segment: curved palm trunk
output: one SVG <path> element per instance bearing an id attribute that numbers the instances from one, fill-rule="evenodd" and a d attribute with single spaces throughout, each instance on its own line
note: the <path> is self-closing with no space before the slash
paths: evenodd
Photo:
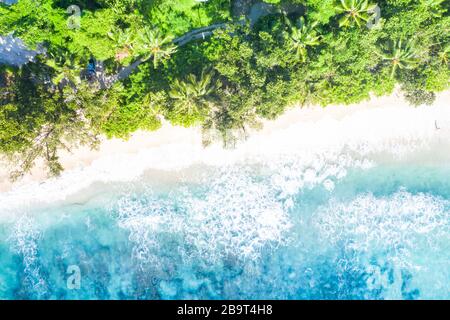
<path id="1" fill-rule="evenodd" d="M 200 38 L 212 35 L 213 31 L 219 28 L 225 27 L 228 24 L 224 23 L 218 23 L 220 24 L 215 24 L 205 27 L 193 30 L 186 33 L 184 35 L 177 38 L 173 40 L 173 43 L 177 45 L 178 46 L 182 46 L 196 39 L 200 39 Z"/>
<path id="2" fill-rule="evenodd" d="M 138 68 L 141 63 L 143 63 L 143 60 L 139 59 L 137 60 L 127 67 L 121 70 L 117 75 L 117 80 L 122 80 L 130 76 L 131 73 L 137 68 Z"/>
<path id="3" fill-rule="evenodd" d="M 102 86 L 104 85 L 106 88 L 110 88 L 115 82 L 126 79 L 127 78 L 134 72 L 134 70 L 138 68 L 141 63 L 145 62 L 139 58 L 134 62 L 128 66 L 120 70 L 117 74 L 107 77 L 104 78 Z"/>

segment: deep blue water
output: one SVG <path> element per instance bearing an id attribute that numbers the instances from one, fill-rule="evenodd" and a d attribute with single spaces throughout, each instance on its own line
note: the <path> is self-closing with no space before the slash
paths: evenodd
<path id="1" fill-rule="evenodd" d="M 327 183 L 309 184 L 289 188 L 286 180 L 280 184 L 275 174 L 249 168 L 226 168 L 209 172 L 196 182 L 188 181 L 162 182 L 147 178 L 140 182 L 100 186 L 83 193 L 92 195 L 49 205 L 18 210 L 15 219 L 0 223 L 0 299 L 303 299 L 450 299 L 450 166 L 432 166 L 394 165 L 351 170 L 341 179 L 329 178 Z M 80 288 L 68 289 L 69 266 L 76 266 L 80 272 Z"/>

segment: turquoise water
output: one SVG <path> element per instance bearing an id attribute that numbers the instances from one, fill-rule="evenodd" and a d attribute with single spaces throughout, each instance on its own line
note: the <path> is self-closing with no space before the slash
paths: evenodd
<path id="1" fill-rule="evenodd" d="M 95 186 L 63 202 L 17 209 L 14 218 L 0 222 L 0 299 L 303 299 L 450 299 L 450 167 L 446 165 L 421 166 L 403 165 L 382 165 L 367 169 L 352 168 L 340 179 L 331 176 L 320 183 L 304 183 L 260 167 L 207 168 L 195 179 L 162 179 L 163 173 L 149 175 L 139 181 Z M 69 265 L 80 269 L 80 288 L 70 289 L 67 285 Z"/>

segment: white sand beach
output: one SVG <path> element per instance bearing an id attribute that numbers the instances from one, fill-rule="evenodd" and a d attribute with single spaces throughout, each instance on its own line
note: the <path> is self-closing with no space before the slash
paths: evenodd
<path id="1" fill-rule="evenodd" d="M 378 139 L 397 135 L 414 139 L 413 134 L 424 136 L 436 136 L 436 139 L 450 138 L 450 90 L 439 94 L 433 106 L 422 106 L 415 108 L 409 105 L 399 92 L 383 97 L 374 97 L 369 101 L 347 106 L 309 107 L 305 108 L 293 107 L 275 121 L 265 121 L 263 129 L 251 132 L 249 140 L 245 142 L 246 150 L 258 148 L 263 149 L 265 141 L 277 134 L 284 134 L 287 140 L 295 141 L 305 147 L 333 142 L 337 135 L 352 137 L 372 143 L 377 143 Z M 64 176 L 76 171 L 85 170 L 94 164 L 98 167 L 108 165 L 107 172 L 115 171 L 115 175 L 121 175 L 120 171 L 133 171 L 133 165 L 131 161 L 128 168 L 125 159 L 142 153 L 155 155 L 154 162 L 159 161 L 158 168 L 167 168 L 201 160 L 203 149 L 200 128 L 181 128 L 165 123 L 161 129 L 155 132 L 137 132 L 127 141 L 116 139 L 103 139 L 99 149 L 80 148 L 70 153 L 61 151 L 60 158 L 65 169 Z M 13 184 L 8 178 L 10 166 L 4 162 L 0 164 L 0 192 L 6 192 L 32 184 L 41 183 L 47 179 L 43 164 L 38 164 L 28 175 Z M 282 152 L 283 148 L 279 143 L 272 143 L 271 153 Z M 299 134 L 288 132 L 288 128 L 295 128 Z M 141 173 L 142 168 L 135 168 L 137 176 Z M 213 146 L 206 149 L 217 150 L 221 146 Z M 153 168 L 156 164 L 148 162 L 148 168 Z M 193 155 L 192 159 L 186 159 L 186 154 Z M 286 143 L 286 148 L 292 147 L 292 143 Z M 312 131 L 317 122 L 322 123 Z M 121 164 L 114 168 L 116 161 Z M 206 151 L 210 156 L 213 152 Z M 186 148 L 191 148 L 188 154 Z M 160 148 L 165 148 L 164 153 Z M 303 130 L 301 135 L 299 129 Z"/>

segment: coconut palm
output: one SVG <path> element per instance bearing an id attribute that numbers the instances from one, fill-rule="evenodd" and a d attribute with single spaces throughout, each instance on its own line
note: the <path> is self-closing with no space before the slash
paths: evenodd
<path id="1" fill-rule="evenodd" d="M 213 82 L 213 74 L 203 71 L 199 77 L 197 77 L 193 74 L 189 74 L 185 80 L 181 81 L 177 79 L 173 83 L 169 92 L 169 97 L 175 100 L 175 105 L 177 112 L 189 115 L 199 114 L 207 108 L 210 104 L 208 97 L 213 93 L 217 86 Z"/>
<path id="2" fill-rule="evenodd" d="M 128 57 L 134 50 L 133 44 L 134 46 L 135 39 L 129 29 L 124 30 L 120 29 L 117 29 L 112 32 L 108 32 L 108 37 L 114 42 L 118 51 L 117 51 L 116 55 L 116 59 L 120 61 Z"/>
<path id="3" fill-rule="evenodd" d="M 146 61 L 152 58 L 153 60 L 154 68 L 156 69 L 160 61 L 167 59 L 175 52 L 177 47 L 172 43 L 171 37 L 166 36 L 164 37 L 158 29 L 152 29 L 146 26 L 139 34 L 137 40 L 136 46 L 137 46 L 136 50 L 138 53 L 143 55 L 142 61 Z"/>
<path id="4" fill-rule="evenodd" d="M 307 47 L 316 46 L 320 44 L 320 36 L 314 28 L 318 25 L 317 21 L 311 24 L 306 24 L 304 19 L 302 16 L 296 26 L 291 26 L 291 30 L 288 41 L 292 52 L 293 50 L 300 61 L 301 62 L 305 62 L 307 58 Z"/>
<path id="5" fill-rule="evenodd" d="M 132 48 L 133 42 L 134 42 L 134 38 L 130 30 L 129 29 L 123 30 L 118 28 L 113 31 L 108 33 L 108 37 L 115 43 L 117 47 L 121 48 L 126 47 Z"/>
<path id="6" fill-rule="evenodd" d="M 384 60 L 390 62 L 392 70 L 391 74 L 392 79 L 398 69 L 413 69 L 417 64 L 419 60 L 418 52 L 414 45 L 412 41 L 405 41 L 401 39 L 396 41 L 389 41 L 386 45 L 382 47 L 380 51 L 375 51 L 376 54 L 380 56 Z"/>
<path id="7" fill-rule="evenodd" d="M 420 0 L 420 6 L 421 6 L 426 9 L 435 17 L 440 17 L 448 10 L 443 8 L 442 9 L 441 5 L 445 0 Z"/>
<path id="8" fill-rule="evenodd" d="M 344 15 L 339 19 L 339 26 L 349 27 L 355 24 L 359 27 L 368 22 L 370 18 L 372 13 L 376 6 L 376 4 L 371 3 L 367 0 L 340 0 L 339 4 L 335 8 L 339 13 Z"/>

